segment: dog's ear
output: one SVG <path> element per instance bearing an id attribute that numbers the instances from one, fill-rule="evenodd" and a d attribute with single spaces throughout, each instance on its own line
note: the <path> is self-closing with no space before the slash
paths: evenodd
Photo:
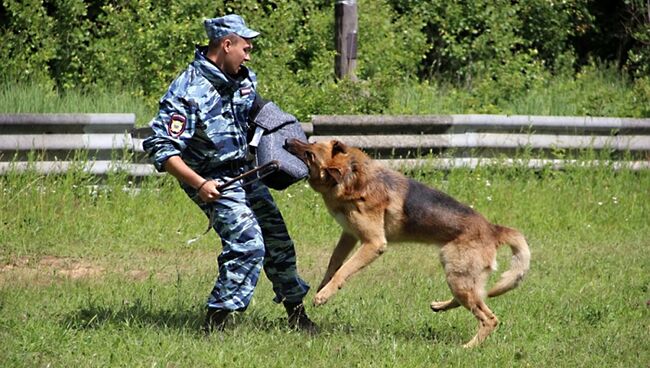
<path id="1" fill-rule="evenodd" d="M 343 178 L 343 174 L 341 169 L 336 167 L 327 167 L 326 170 L 327 174 L 331 177 L 339 184 L 342 182 Z"/>
<path id="2" fill-rule="evenodd" d="M 339 153 L 346 153 L 348 149 L 348 147 L 344 144 L 341 142 L 337 140 L 334 140 L 332 144 L 332 157 Z"/>
<path id="3" fill-rule="evenodd" d="M 337 184 L 341 184 L 345 179 L 349 172 L 349 168 L 333 167 L 334 166 L 330 167 L 327 167 L 326 170 L 329 175 L 335 180 Z"/>

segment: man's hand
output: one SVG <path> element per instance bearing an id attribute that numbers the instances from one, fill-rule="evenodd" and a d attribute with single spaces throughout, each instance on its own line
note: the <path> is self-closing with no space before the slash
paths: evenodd
<path id="1" fill-rule="evenodd" d="M 219 183 L 215 180 L 207 180 L 198 188 L 198 194 L 201 199 L 202 200 L 207 203 L 216 201 L 221 197 L 221 193 L 217 189 Z"/>
<path id="2" fill-rule="evenodd" d="M 219 184 L 216 180 L 204 178 L 198 174 L 185 164 L 183 160 L 178 156 L 171 156 L 164 164 L 164 169 L 178 179 L 194 188 L 196 188 L 199 196 L 206 203 L 217 201 L 222 194 L 216 189 Z"/>

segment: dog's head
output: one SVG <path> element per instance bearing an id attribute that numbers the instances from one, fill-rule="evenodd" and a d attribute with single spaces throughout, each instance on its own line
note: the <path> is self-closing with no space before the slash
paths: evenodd
<path id="1" fill-rule="evenodd" d="M 285 148 L 290 152 L 302 160 L 309 167 L 309 182 L 313 189 L 322 193 L 326 192 L 340 184 L 345 192 L 358 179 L 357 172 L 359 165 L 367 159 L 367 156 L 359 149 L 348 146 L 341 142 L 336 140 L 312 143 L 307 143 L 294 139 L 290 139 L 285 143 Z"/>

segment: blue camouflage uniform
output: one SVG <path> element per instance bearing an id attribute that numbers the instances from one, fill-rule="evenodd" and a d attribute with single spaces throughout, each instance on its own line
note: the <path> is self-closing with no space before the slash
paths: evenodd
<path id="1" fill-rule="evenodd" d="M 174 80 L 161 100 L 158 115 L 149 123 L 155 134 L 143 141 L 143 147 L 152 159 L 157 170 L 164 171 L 163 163 L 172 156 L 180 156 L 187 165 L 202 176 L 224 182 L 254 167 L 249 160 L 247 137 L 249 112 L 255 99 L 256 77 L 252 71 L 243 66 L 235 78 L 225 74 L 213 63 L 205 57 L 206 47 L 197 47 L 193 63 Z M 218 258 L 219 272 L 215 285 L 208 299 L 208 307 L 232 311 L 246 309 L 251 299 L 262 267 L 272 283 L 276 302 L 301 302 L 310 287 L 297 274 L 295 249 L 282 217 L 267 187 L 260 182 L 249 183 L 241 180 L 223 191 L 220 199 L 211 203 L 203 203 L 195 189 L 183 183 L 181 187 L 209 218 L 213 212 L 214 229 L 221 238 L 223 249 Z M 211 37 L 209 24 L 206 19 L 206 29 Z"/>

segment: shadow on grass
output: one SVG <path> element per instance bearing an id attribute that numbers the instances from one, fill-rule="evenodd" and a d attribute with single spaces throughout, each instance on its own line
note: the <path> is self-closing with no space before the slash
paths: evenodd
<path id="1" fill-rule="evenodd" d="M 464 332 L 460 329 L 455 327 L 447 328 L 435 328 L 429 325 L 430 326 L 417 326 L 417 328 L 411 329 L 400 329 L 394 332 L 394 335 L 406 340 L 421 340 L 428 341 L 432 344 L 452 345 L 451 346 L 457 345 L 460 346 L 469 340 L 473 335 L 464 336 Z"/>
<path id="2" fill-rule="evenodd" d="M 432 344 L 439 344 L 447 346 L 460 346 L 468 341 L 473 335 L 474 330 L 467 331 L 461 326 L 456 326 L 435 320 L 442 317 L 426 310 L 431 318 L 427 323 L 413 323 L 402 320 L 387 320 L 380 323 L 374 320 L 364 319 L 362 314 L 338 318 L 337 313 L 331 314 L 320 314 L 316 308 L 308 308 L 310 318 L 319 326 L 320 332 L 319 337 L 333 337 L 343 335 L 351 336 L 355 338 L 364 339 L 380 336 L 386 337 L 390 336 L 405 341 L 424 341 Z M 250 310 L 244 313 L 237 313 L 230 320 L 227 328 L 245 329 L 249 328 L 258 331 L 270 332 L 280 330 L 287 330 L 287 322 L 282 311 L 271 315 L 257 310 Z M 470 327 L 474 327 L 473 321 Z"/>
<path id="3" fill-rule="evenodd" d="M 195 332 L 203 335 L 202 329 L 205 316 L 205 310 L 202 306 L 194 308 L 192 307 L 186 308 L 182 306 L 172 309 L 158 309 L 154 306 L 137 301 L 122 305 L 93 305 L 85 306 L 64 316 L 61 322 L 67 329 L 85 330 L 98 329 L 110 326 L 124 328 L 149 328 L 170 329 L 187 332 Z M 226 324 L 226 330 L 239 329 L 246 329 L 269 332 L 288 329 L 287 319 L 283 308 L 278 306 L 278 312 L 271 315 L 258 311 L 250 310 L 243 312 L 235 312 L 229 315 Z"/>
<path id="4" fill-rule="evenodd" d="M 138 302 L 130 304 L 125 304 L 120 306 L 110 305 L 92 305 L 84 307 L 63 317 L 62 323 L 68 328 L 81 330 L 96 329 L 108 326 L 115 326 L 139 328 L 140 327 L 157 327 L 163 329 L 172 329 L 190 331 L 199 331 L 203 322 L 204 312 L 197 309 L 183 309 L 167 310 L 169 309 L 157 310 L 151 306 Z"/>
<path id="5" fill-rule="evenodd" d="M 84 330 L 102 329 L 107 327 L 136 329 L 140 328 L 169 329 L 187 333 L 194 333 L 203 337 L 202 329 L 205 313 L 203 307 L 190 308 L 164 309 L 160 310 L 147 304 L 137 302 L 121 305 L 91 305 L 83 307 L 63 317 L 61 322 L 67 329 Z M 309 315 L 320 328 L 319 336 L 352 335 L 362 336 L 391 335 L 404 340 L 422 340 L 429 341 L 433 344 L 461 344 L 466 336 L 458 329 L 454 327 L 447 329 L 437 329 L 430 325 L 426 326 L 420 325 L 410 329 L 399 322 L 397 326 L 387 322 L 380 327 L 370 321 L 365 322 L 360 320 L 355 323 L 336 319 L 332 316 L 320 318 L 317 312 Z M 260 310 L 249 310 L 245 312 L 232 313 L 228 318 L 226 326 L 226 335 L 231 331 L 240 329 L 269 333 L 281 331 L 290 331 L 284 311 L 278 306 L 278 311 L 270 314 Z"/>

